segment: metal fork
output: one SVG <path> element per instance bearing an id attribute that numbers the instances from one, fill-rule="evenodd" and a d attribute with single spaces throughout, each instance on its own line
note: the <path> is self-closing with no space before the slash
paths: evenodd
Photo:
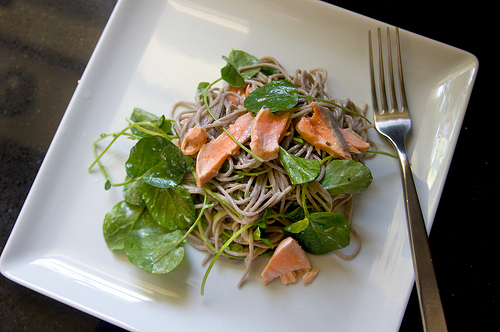
<path id="1" fill-rule="evenodd" d="M 378 101 L 371 30 L 369 34 L 370 70 L 375 125 L 376 129 L 392 143 L 397 152 L 401 165 L 401 173 L 403 185 L 407 219 L 415 276 L 415 280 L 418 294 L 424 331 L 447 331 L 446 324 L 428 242 L 428 236 L 409 161 L 406 150 L 406 139 L 411 127 L 411 120 L 406 97 L 403 74 L 400 46 L 399 29 L 396 27 L 396 58 L 398 67 L 399 99 L 402 107 L 398 107 L 398 99 L 396 93 L 396 83 L 393 66 L 390 29 L 387 27 L 387 50 L 390 99 L 390 109 L 387 95 L 384 68 L 382 37 L 382 30 L 378 27 L 378 69 L 379 87 L 378 92 L 381 100 L 380 107 Z"/>

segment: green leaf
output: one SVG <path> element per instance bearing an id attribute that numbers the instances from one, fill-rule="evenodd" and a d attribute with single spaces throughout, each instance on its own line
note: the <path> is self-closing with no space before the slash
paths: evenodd
<path id="1" fill-rule="evenodd" d="M 259 72 L 260 68 L 257 68 L 246 70 L 240 73 L 239 68 L 250 65 L 257 64 L 260 62 L 256 57 L 249 54 L 243 51 L 237 50 L 232 50 L 228 57 L 223 56 L 223 58 L 227 63 L 227 65 L 221 69 L 221 75 L 224 80 L 231 85 L 237 87 L 243 86 L 245 82 L 245 79 L 248 79 L 252 77 L 258 72 Z"/>
<path id="2" fill-rule="evenodd" d="M 245 82 L 245 80 L 237 68 L 233 64 L 229 63 L 226 66 L 221 69 L 221 75 L 224 80 L 231 85 L 237 87 L 243 86 Z"/>
<path id="3" fill-rule="evenodd" d="M 168 134 L 172 132 L 172 127 L 171 122 L 165 120 L 164 116 L 160 117 L 156 116 L 156 115 L 146 111 L 139 108 L 134 108 L 130 118 L 133 122 L 137 123 L 142 122 L 150 122 L 154 126 L 158 127 Z M 136 128 L 132 127 L 131 130 L 133 134 L 137 136 L 142 137 L 148 136 L 148 134 Z M 148 127 L 149 130 L 153 129 Z"/>
<path id="4" fill-rule="evenodd" d="M 200 82 L 198 85 L 197 90 L 199 95 L 203 95 L 204 94 L 206 89 L 210 86 L 210 83 L 208 82 Z"/>
<path id="5" fill-rule="evenodd" d="M 246 108 L 253 112 L 257 112 L 264 108 L 268 108 L 272 112 L 288 110 L 296 106 L 298 100 L 297 87 L 289 81 L 283 80 L 276 80 L 260 87 L 252 92 L 245 98 L 244 105 Z"/>
<path id="6" fill-rule="evenodd" d="M 319 175 L 321 168 L 319 160 L 313 159 L 308 159 L 295 156 L 287 152 L 287 151 L 280 147 L 279 153 L 279 157 L 284 167 L 287 172 L 292 184 L 301 184 L 309 182 L 315 179 Z"/>
<path id="7" fill-rule="evenodd" d="M 372 174 L 368 167 L 359 162 L 352 160 L 332 160 L 327 166 L 325 170 L 325 175 L 320 184 L 332 195 L 355 193 L 364 192 L 370 185 L 373 179 Z"/>
<path id="8" fill-rule="evenodd" d="M 286 216 L 289 219 L 296 222 L 301 220 L 305 218 L 305 212 L 303 207 L 301 206 L 297 206 L 295 209 L 290 212 L 287 213 Z"/>
<path id="9" fill-rule="evenodd" d="M 196 218 L 196 213 L 194 203 L 188 190 L 181 186 L 177 186 L 170 188 L 159 188 L 144 184 L 142 188 L 143 197 L 147 207 L 154 219 L 158 222 L 160 226 L 164 227 L 169 230 L 182 229 L 193 223 Z"/>
<path id="10" fill-rule="evenodd" d="M 180 246 L 184 233 L 180 230 L 169 232 L 163 228 L 159 227 L 153 228 L 146 228 L 134 230 L 126 235 L 124 249 L 129 261 L 143 270 L 149 273 L 156 274 L 160 274 L 167 273 L 171 271 L 180 264 L 184 256 L 184 248 Z"/>
<path id="11" fill-rule="evenodd" d="M 309 225 L 309 220 L 307 217 L 299 221 L 293 223 L 285 227 L 284 226 L 284 230 L 290 233 L 295 233 L 293 234 L 299 233 L 305 230 Z M 303 210 L 302 207 L 301 210 Z"/>
<path id="12" fill-rule="evenodd" d="M 126 202 L 133 205 L 139 206 L 144 205 L 144 201 L 142 197 L 141 189 L 144 182 L 143 182 L 142 178 L 140 178 L 135 181 L 131 182 L 127 182 L 123 187 L 123 195 Z M 128 176 L 126 180 L 129 180 Z"/>
<path id="13" fill-rule="evenodd" d="M 272 67 L 262 66 L 260 69 L 261 72 L 267 76 L 273 75 L 279 73 L 279 70 L 275 68 Z"/>
<path id="14" fill-rule="evenodd" d="M 125 165 L 126 172 L 129 177 L 134 178 L 142 177 L 144 182 L 156 187 L 163 188 L 170 188 L 180 183 L 184 177 L 187 168 L 185 159 L 183 154 L 178 147 L 169 140 L 159 136 L 148 136 L 139 140 L 131 150 L 130 155 Z"/>
<path id="15" fill-rule="evenodd" d="M 103 224 L 103 233 L 105 241 L 109 249 L 113 251 L 123 249 L 125 237 L 133 227 L 136 222 L 140 217 L 145 207 L 143 207 L 132 205 L 124 201 L 121 201 L 111 208 L 111 210 L 106 213 Z"/>
<path id="16" fill-rule="evenodd" d="M 338 213 L 324 212 L 316 212 L 308 215 L 309 222 L 307 228 L 297 233 L 292 233 L 291 236 L 295 238 L 304 249 L 307 252 L 318 255 L 325 254 L 338 249 L 344 248 L 350 244 L 350 234 L 349 227 L 343 215 Z"/>
<path id="17" fill-rule="evenodd" d="M 132 229 L 133 230 L 135 230 L 145 228 L 154 228 L 159 226 L 150 213 L 147 209 L 144 209 L 143 212 L 137 220 L 134 225 Z"/>

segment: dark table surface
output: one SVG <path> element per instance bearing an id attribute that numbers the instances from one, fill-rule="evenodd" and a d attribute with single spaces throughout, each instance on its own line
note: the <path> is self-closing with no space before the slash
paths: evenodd
<path id="1" fill-rule="evenodd" d="M 499 120 L 497 95 L 498 85 L 492 76 L 498 74 L 498 67 L 492 63 L 497 54 L 489 37 L 495 42 L 493 9 L 478 2 L 459 4 L 455 1 L 330 1 L 330 3 L 445 43 L 472 53 L 479 59 L 480 67 L 430 237 L 430 243 L 448 325 L 450 331 L 500 331 L 498 232 L 495 227 L 499 220 L 494 204 L 498 200 L 499 172 L 495 146 L 491 146 L 498 136 L 496 126 Z M 48 147 L 86 65 L 114 7 L 116 0 L 54 0 L 48 1 L 26 0 L 0 0 L 0 248 L 3 249 Z M 117 331 L 121 329 L 16 284 L 0 275 L 0 331 Z M 401 331 L 422 331 L 416 293 L 414 288 L 401 327 Z"/>

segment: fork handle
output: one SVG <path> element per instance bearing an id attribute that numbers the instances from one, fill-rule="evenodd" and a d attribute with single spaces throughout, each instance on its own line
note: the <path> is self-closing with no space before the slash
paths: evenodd
<path id="1" fill-rule="evenodd" d="M 415 280 L 420 304 L 420 308 L 424 331 L 432 332 L 435 331 L 447 331 L 447 328 L 436 278 L 428 241 L 428 236 L 419 200 L 410 165 L 404 144 L 397 148 L 399 157 L 401 163 L 402 177 L 409 233 L 415 276 Z"/>

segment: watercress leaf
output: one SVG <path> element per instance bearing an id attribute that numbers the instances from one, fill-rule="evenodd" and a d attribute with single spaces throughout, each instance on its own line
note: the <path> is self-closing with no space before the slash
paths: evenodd
<path id="1" fill-rule="evenodd" d="M 273 75 L 278 73 L 279 71 L 279 70 L 273 67 L 270 67 L 264 66 L 260 68 L 260 71 L 267 76 Z"/>
<path id="2" fill-rule="evenodd" d="M 159 117 L 154 114 L 153 114 L 142 109 L 137 107 L 135 107 L 131 115 L 130 119 L 135 122 L 150 122 L 155 121 L 159 119 Z"/>
<path id="3" fill-rule="evenodd" d="M 299 221 L 293 223 L 285 227 L 284 228 L 285 231 L 291 233 L 299 233 L 305 230 L 309 225 L 309 220 L 306 216 L 305 218 Z"/>
<path id="4" fill-rule="evenodd" d="M 233 242 L 232 242 L 228 245 L 227 249 L 234 252 L 243 252 L 243 247 L 241 244 Z M 222 244 L 229 240 L 230 236 L 229 234 L 223 234 L 221 237 Z M 259 239 L 255 239 L 255 235 L 254 234 L 254 239 L 257 240 Z"/>
<path id="5" fill-rule="evenodd" d="M 152 216 L 149 211 L 145 208 L 140 216 L 135 223 L 132 229 L 133 230 L 135 230 L 145 228 L 154 228 L 159 226 Z"/>
<path id="6" fill-rule="evenodd" d="M 267 224 L 263 221 L 258 221 L 260 222 L 257 222 L 258 227 L 261 229 L 265 229 L 267 228 Z"/>
<path id="7" fill-rule="evenodd" d="M 297 206 L 295 209 L 287 213 L 286 216 L 289 219 L 296 222 L 301 220 L 305 218 L 305 212 L 303 207 L 301 206 Z"/>
<path id="8" fill-rule="evenodd" d="M 308 159 L 295 156 L 287 152 L 287 151 L 280 147 L 279 154 L 278 154 L 281 162 L 287 172 L 292 184 L 301 184 L 309 182 L 315 179 L 319 174 L 321 169 L 320 162 L 314 159 Z"/>
<path id="9" fill-rule="evenodd" d="M 210 84 L 209 82 L 200 82 L 198 85 L 197 89 L 198 93 L 199 94 L 203 94 L 207 88 Z"/>
<path id="10" fill-rule="evenodd" d="M 332 160 L 327 166 L 325 170 L 325 175 L 320 184 L 332 195 L 355 193 L 364 192 L 370 185 L 373 179 L 370 169 L 361 163 L 353 160 Z"/>
<path id="11" fill-rule="evenodd" d="M 133 111 L 130 117 L 130 120 L 136 123 L 139 122 L 150 122 L 158 120 L 158 116 L 148 112 L 136 107 Z M 134 135 L 141 137 L 147 136 L 147 134 L 143 132 L 136 128 L 132 128 L 131 130 Z"/>
<path id="12" fill-rule="evenodd" d="M 240 87 L 244 85 L 245 81 L 245 80 L 235 65 L 228 62 L 226 66 L 221 69 L 221 77 L 229 84 L 236 87 Z"/>
<path id="13" fill-rule="evenodd" d="M 153 125 L 158 127 L 166 133 L 171 133 L 172 129 L 172 125 L 170 121 L 166 121 L 164 116 L 159 117 L 156 115 L 136 107 L 133 111 L 131 115 L 130 120 L 136 123 L 141 122 L 149 122 Z M 144 137 L 150 135 L 136 128 L 132 127 L 131 130 L 133 134 L 139 137 Z M 151 128 L 147 129 L 155 130 Z"/>
<path id="14" fill-rule="evenodd" d="M 193 165 L 191 164 L 194 164 L 195 159 L 193 157 L 186 155 L 183 154 L 184 159 L 186 164 L 186 169 L 187 169 Z"/>
<path id="15" fill-rule="evenodd" d="M 148 136 L 139 140 L 131 150 L 130 155 L 125 165 L 126 172 L 129 177 L 134 178 L 142 177 L 145 183 L 161 188 L 170 188 L 180 183 L 184 176 L 187 168 L 184 156 L 178 147 L 169 140 L 159 136 Z"/>
<path id="16" fill-rule="evenodd" d="M 295 238 L 304 249 L 307 252 L 318 255 L 325 254 L 338 249 L 344 248 L 350 244 L 350 234 L 349 227 L 343 215 L 338 213 L 324 212 L 315 212 L 308 215 L 309 223 L 306 229 L 298 233 L 292 233 L 291 236 Z"/>
<path id="17" fill-rule="evenodd" d="M 194 203 L 188 190 L 181 186 L 177 186 L 170 188 L 160 188 L 148 185 L 146 182 L 142 188 L 142 192 L 145 203 L 150 213 L 160 226 L 164 227 L 169 230 L 182 229 L 193 223 L 196 218 L 196 213 Z"/>
<path id="18" fill-rule="evenodd" d="M 274 247 L 271 241 L 267 238 L 261 238 L 261 241 L 268 245 L 271 249 L 274 249 Z"/>
<path id="19" fill-rule="evenodd" d="M 261 229 L 262 228 L 258 227 L 254 230 L 253 236 L 254 240 L 260 240 L 261 238 Z"/>
<path id="20" fill-rule="evenodd" d="M 246 52 L 239 50 L 232 50 L 229 55 L 229 58 L 224 57 L 224 58 L 230 60 L 227 62 L 230 62 L 234 64 L 237 68 L 240 68 L 244 66 L 254 65 L 259 63 L 260 62 L 258 58 Z M 254 75 L 247 77 L 250 78 Z"/>
<path id="21" fill-rule="evenodd" d="M 132 205 L 124 201 L 121 201 L 111 208 L 105 215 L 103 225 L 103 233 L 105 241 L 109 249 L 113 251 L 123 249 L 125 236 L 133 227 L 136 222 L 140 217 L 144 209 L 144 207 Z"/>
<path id="22" fill-rule="evenodd" d="M 268 108 L 272 112 L 291 109 L 298 103 L 298 91 L 296 86 L 292 83 L 286 80 L 276 80 L 262 86 L 253 91 L 245 98 L 244 105 L 246 108 L 253 112 L 257 112 L 263 108 Z"/>
<path id="23" fill-rule="evenodd" d="M 141 191 L 140 191 L 143 184 L 143 182 L 142 178 L 138 178 L 138 179 L 132 182 L 127 182 L 123 187 L 123 195 L 126 202 L 133 205 L 139 206 L 144 205 L 144 201 L 143 200 Z M 126 181 L 130 180 L 129 176 L 128 178 L 127 176 Z"/>
<path id="24" fill-rule="evenodd" d="M 127 234 L 125 241 L 124 250 L 130 262 L 147 272 L 153 274 L 160 274 L 167 273 L 171 271 L 180 264 L 184 256 L 184 248 L 180 246 L 184 233 L 180 230 L 169 232 L 159 226 L 154 228 L 146 228 L 134 230 Z"/>
<path id="25" fill-rule="evenodd" d="M 228 63 L 221 71 L 221 75 L 223 79 L 231 85 L 238 87 L 244 85 L 245 81 L 244 80 L 252 77 L 259 72 L 260 68 L 254 68 L 242 71 L 241 73 L 239 69 L 244 66 L 254 65 L 259 63 L 258 58 L 243 51 L 239 50 L 232 50 L 228 57 L 223 56 L 223 59 Z"/>
<path id="26" fill-rule="evenodd" d="M 228 249 L 233 252 L 237 252 L 242 253 L 244 251 L 244 247 L 241 244 L 232 242 L 229 246 L 229 248 Z"/>
<path id="27" fill-rule="evenodd" d="M 241 75 L 244 77 L 242 78 L 249 79 L 256 75 L 260 70 L 260 68 L 259 67 L 255 67 L 257 68 L 248 69 L 241 71 Z"/>

